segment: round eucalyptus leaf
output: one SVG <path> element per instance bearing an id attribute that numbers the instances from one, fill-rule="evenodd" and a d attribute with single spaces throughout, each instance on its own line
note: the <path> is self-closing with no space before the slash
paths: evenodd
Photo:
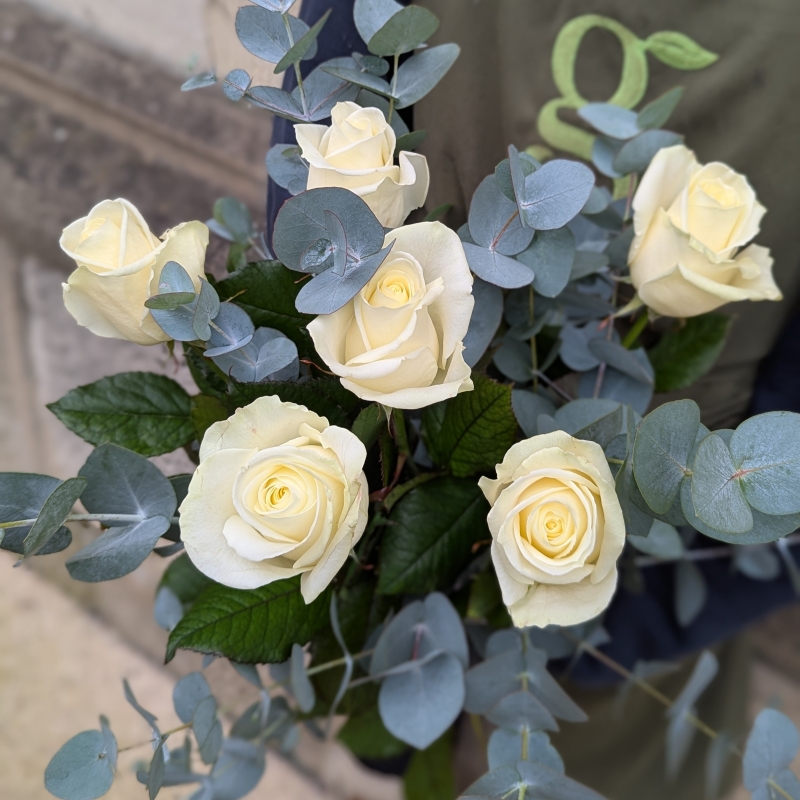
<path id="1" fill-rule="evenodd" d="M 598 337 L 588 341 L 588 349 L 599 361 L 607 364 L 636 381 L 650 385 L 654 385 L 654 376 L 652 368 L 647 367 L 648 362 L 646 352 L 641 348 L 634 350 L 627 349 L 619 343 Z"/>
<path id="2" fill-rule="evenodd" d="M 499 727 L 520 732 L 526 729 L 541 730 L 558 730 L 558 726 L 553 716 L 540 700 L 526 690 L 521 689 L 505 696 L 485 714 L 487 719 Z"/>
<path id="3" fill-rule="evenodd" d="M 736 476 L 737 470 L 730 451 L 721 438 L 712 432 L 696 446 L 691 465 L 692 474 L 691 491 L 695 515 L 713 529 L 728 534 L 744 534 L 753 528 L 754 521 L 751 509 L 746 500 L 741 483 Z"/>
<path id="4" fill-rule="evenodd" d="M 340 309 L 354 297 L 369 281 L 373 277 L 393 246 L 393 241 L 389 246 L 346 267 L 343 275 L 335 267 L 322 272 L 304 284 L 296 299 L 295 304 L 298 311 L 307 314 L 323 315 L 330 314 Z"/>
<path id="5" fill-rule="evenodd" d="M 185 676 L 177 682 L 173 689 L 173 702 L 176 713 L 181 721 L 185 723 L 191 722 L 196 709 L 200 702 L 211 695 L 211 690 L 205 677 L 199 672 L 193 672 Z"/>
<path id="6" fill-rule="evenodd" d="M 689 560 L 683 560 L 676 565 L 675 588 L 675 612 L 678 623 L 682 627 L 686 627 L 696 620 L 706 604 L 708 596 L 708 589 L 706 581 L 697 564 Z"/>
<path id="7" fill-rule="evenodd" d="M 332 240 L 332 235 L 329 229 L 325 211 L 331 212 L 345 226 L 346 244 L 350 261 L 359 261 L 375 254 L 383 248 L 384 234 L 383 227 L 364 201 L 354 193 L 342 188 L 318 188 L 303 192 L 285 202 L 276 219 L 273 243 L 275 252 L 279 260 L 291 269 L 304 272 L 316 272 L 320 270 L 303 268 L 303 256 L 307 249 L 322 239 Z"/>
<path id="8" fill-rule="evenodd" d="M 543 414 L 552 416 L 555 412 L 555 406 L 549 399 L 529 391 L 514 388 L 512 392 L 512 405 L 514 413 L 520 426 L 527 437 L 538 435 L 538 417 Z"/>
<path id="9" fill-rule="evenodd" d="M 755 416 L 742 423 L 733 434 L 730 441 L 730 448 L 736 468 L 738 480 L 750 505 L 765 514 L 776 515 L 797 514 L 800 510 L 800 424 L 800 414 L 790 412 L 778 411 Z"/>
<path id="10" fill-rule="evenodd" d="M 449 43 L 432 47 L 428 47 L 413 55 L 400 65 L 397 74 L 396 89 L 398 98 L 396 108 L 403 109 L 416 103 L 431 91 L 439 82 L 449 70 L 460 53 L 460 48 L 455 44 Z"/>
<path id="11" fill-rule="evenodd" d="M 308 676 L 305 665 L 305 653 L 302 647 L 295 643 L 292 648 L 290 663 L 290 683 L 291 689 L 301 711 L 308 713 L 313 707 L 316 699 L 314 688 Z"/>
<path id="12" fill-rule="evenodd" d="M 764 545 L 736 546 L 734 556 L 734 565 L 739 572 L 754 580 L 771 581 L 779 576 L 781 569 L 780 560 L 774 549 Z"/>
<path id="13" fill-rule="evenodd" d="M 800 747 L 800 736 L 794 723 L 777 709 L 766 708 L 760 712 L 748 737 L 743 762 L 743 779 L 746 788 L 753 792 L 760 790 L 768 780 L 788 767 L 794 759 Z"/>
<path id="14" fill-rule="evenodd" d="M 408 6 L 392 15 L 371 38 L 368 42 L 368 49 L 376 56 L 397 56 L 413 51 L 428 40 L 435 33 L 439 26 L 439 19 L 432 13 L 421 6 Z"/>
<path id="15" fill-rule="evenodd" d="M 365 43 L 369 43 L 373 36 L 395 15 L 403 10 L 403 6 L 394 0 L 355 0 L 353 7 L 353 16 L 356 28 Z"/>
<path id="16" fill-rule="evenodd" d="M 501 729 L 496 729 L 492 734 L 489 740 L 487 751 L 489 769 L 493 770 L 504 765 L 513 765 L 522 760 L 523 746 L 523 734 L 519 732 Z M 544 731 L 536 730 L 529 730 L 524 734 L 527 759 L 540 763 L 557 772 L 564 774 L 564 766 L 563 761 Z"/>
<path id="17" fill-rule="evenodd" d="M 627 541 L 638 550 L 653 557 L 669 561 L 681 558 L 685 549 L 683 541 L 675 527 L 659 520 L 654 520 L 647 537 L 635 536 L 628 536 Z"/>
<path id="18" fill-rule="evenodd" d="M 211 334 L 205 354 L 208 358 L 226 354 L 244 347 L 252 340 L 255 330 L 252 321 L 246 312 L 238 306 L 232 303 L 222 303 L 220 307 L 218 314 L 214 317 Z"/>
<path id="19" fill-rule="evenodd" d="M 242 99 L 249 88 L 252 80 L 250 75 L 244 69 L 235 69 L 228 73 L 223 82 L 223 93 L 230 99 L 234 101 L 238 101 Z"/>
<path id="20" fill-rule="evenodd" d="M 303 121 L 316 122 L 331 116 L 332 109 L 337 103 L 355 100 L 360 90 L 358 86 L 328 73 L 327 68 L 341 66 L 353 66 L 354 62 L 351 57 L 333 59 L 323 63 L 304 78 L 304 88 L 308 113 L 303 117 Z M 292 101 L 296 107 L 302 108 L 302 99 L 297 86 L 291 93 Z"/>
<path id="21" fill-rule="evenodd" d="M 527 227 L 537 230 L 550 230 L 562 227 L 579 214 L 589 198 L 594 182 L 594 175 L 588 167 L 578 162 L 559 159 L 546 162 L 541 168 L 524 178 L 524 189 L 517 193 L 517 200 L 522 220 Z"/>
<path id="22" fill-rule="evenodd" d="M 467 260 L 471 269 L 478 277 L 487 282 L 503 288 L 512 289 L 530 285 L 534 278 L 534 274 L 527 266 L 512 258 L 502 255 L 498 251 L 465 242 L 462 242 Z"/>
<path id="23" fill-rule="evenodd" d="M 299 376 L 299 358 L 296 344 L 279 331 L 269 328 L 258 328 L 249 343 L 239 349 L 213 358 L 215 364 L 228 375 L 241 382 L 260 382 L 268 380 L 279 381 L 295 381 Z"/>
<path id="24" fill-rule="evenodd" d="M 212 800 L 239 800 L 249 794 L 259 784 L 265 768 L 265 752 L 263 747 L 235 738 L 229 738 L 224 740 L 220 754 L 211 773 L 213 791 Z"/>
<path id="25" fill-rule="evenodd" d="M 614 163 L 614 159 L 625 142 L 603 136 L 596 136 L 592 146 L 592 162 L 601 174 L 613 178 L 619 178 L 623 175 L 615 169 Z"/>
<path id="26" fill-rule="evenodd" d="M 292 144 L 277 144 L 270 149 L 266 158 L 267 170 L 270 178 L 278 185 L 286 189 L 291 195 L 296 195 L 305 190 L 307 185 L 309 166 L 301 157 L 299 148 Z"/>
<path id="27" fill-rule="evenodd" d="M 45 788 L 53 795 L 64 800 L 95 800 L 108 792 L 113 782 L 113 769 L 108 756 L 108 745 L 101 731 L 91 730 L 79 733 L 62 746 L 49 763 L 45 772 Z"/>
<path id="28" fill-rule="evenodd" d="M 451 726 L 462 710 L 464 699 L 464 679 L 463 666 L 455 656 L 448 653 L 441 653 L 427 661 L 421 660 L 412 668 L 386 678 L 381 686 L 378 701 L 379 712 L 386 729 L 397 738 L 419 749 L 425 749 L 435 741 Z"/>
<path id="29" fill-rule="evenodd" d="M 503 294 L 500 288 L 477 278 L 475 278 L 472 292 L 475 303 L 467 332 L 463 342 L 464 346 L 463 357 L 466 363 L 472 367 L 479 361 L 492 341 L 502 320 L 503 312 Z"/>
<path id="30" fill-rule="evenodd" d="M 522 252 L 531 242 L 534 232 L 522 225 L 516 203 L 509 200 L 501 190 L 495 175 L 488 175 L 476 189 L 471 201 L 468 221 L 470 234 L 476 244 L 509 256 Z"/>
<path id="31" fill-rule="evenodd" d="M 646 416 L 639 425 L 634 446 L 633 470 L 638 485 L 646 502 L 655 513 L 663 514 L 669 510 L 678 495 L 680 485 L 689 472 L 689 460 L 700 426 L 700 412 L 696 402 L 689 400 L 682 400 L 664 404 Z"/>
<path id="32" fill-rule="evenodd" d="M 637 116 L 636 112 L 608 103 L 594 102 L 585 105 L 578 109 L 578 116 L 587 122 L 601 134 L 615 139 L 626 140 L 635 136 L 642 131 L 637 123 Z"/>
<path id="33" fill-rule="evenodd" d="M 660 149 L 679 144 L 683 141 L 683 137 L 673 132 L 661 130 L 647 130 L 624 144 L 614 158 L 613 163 L 613 169 L 623 175 L 642 172 L 646 169 L 652 159 Z"/>
<path id="34" fill-rule="evenodd" d="M 573 262 L 576 256 L 574 235 L 569 228 L 564 227 L 553 230 L 537 231 L 533 240 L 528 247 L 517 255 L 517 259 L 530 268 L 534 275 L 533 286 L 537 293 L 549 298 L 553 298 L 560 294 L 570 280 Z"/>
<path id="35" fill-rule="evenodd" d="M 242 45 L 255 56 L 277 65 L 289 50 L 291 46 L 283 18 L 279 12 L 256 6 L 247 6 L 238 9 L 235 26 L 237 36 Z M 301 39 L 309 31 L 309 26 L 297 17 L 289 16 L 288 18 L 294 41 Z M 305 58 L 312 58 L 316 53 L 316 44 L 307 51 Z"/>
<path id="36" fill-rule="evenodd" d="M 113 444 L 103 444 L 92 452 L 79 472 L 80 476 L 88 479 L 88 485 L 81 495 L 81 501 L 89 513 L 139 515 L 143 520 L 152 517 L 162 517 L 168 520 L 174 515 L 177 504 L 175 492 L 169 481 L 154 464 L 142 456 Z"/>

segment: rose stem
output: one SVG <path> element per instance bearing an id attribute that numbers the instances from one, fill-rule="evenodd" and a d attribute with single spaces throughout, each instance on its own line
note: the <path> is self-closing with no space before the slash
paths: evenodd
<path id="1" fill-rule="evenodd" d="M 632 349 L 636 343 L 640 335 L 647 325 L 648 321 L 648 314 L 645 309 L 636 320 L 628 332 L 623 339 L 622 344 L 626 349 Z"/>

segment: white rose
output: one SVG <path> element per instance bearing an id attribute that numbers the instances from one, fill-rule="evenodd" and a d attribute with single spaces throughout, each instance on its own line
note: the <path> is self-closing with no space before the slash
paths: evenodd
<path id="1" fill-rule="evenodd" d="M 324 187 L 340 187 L 354 192 L 364 200 L 384 227 L 394 228 L 401 225 L 410 212 L 424 204 L 429 186 L 429 173 L 426 158 L 419 154 L 403 151 L 398 154 L 398 165 L 393 164 L 396 136 L 381 110 L 376 108 L 363 108 L 352 102 L 339 102 L 332 110 L 332 123 L 330 127 L 314 124 L 295 124 L 296 138 L 302 152 L 302 157 L 309 162 L 308 189 Z"/>
<path id="2" fill-rule="evenodd" d="M 349 430 L 329 425 L 327 420 L 299 405 L 284 402 L 270 395 L 237 410 L 230 419 L 211 425 L 202 441 L 199 464 L 180 509 L 181 536 L 188 554 L 197 569 L 221 584 L 248 590 L 301 574 L 301 592 L 307 604 L 313 601 L 327 586 L 345 562 L 366 527 L 369 489 L 362 469 L 366 458 L 365 446 Z"/>
<path id="3" fill-rule="evenodd" d="M 144 303 L 151 296 L 158 294 L 158 284 L 163 266 L 170 261 L 178 262 L 191 277 L 197 291 L 204 271 L 205 254 L 208 243 L 208 228 L 201 222 L 184 223 L 166 232 L 160 241 L 154 236 L 138 210 L 125 199 L 103 201 L 93 208 L 88 216 L 73 223 L 64 230 L 60 242 L 61 248 L 79 265 L 63 286 L 64 301 L 67 309 L 77 322 L 99 336 L 129 340 L 144 345 L 156 344 L 171 339 L 157 324 Z"/>
<path id="4" fill-rule="evenodd" d="M 319 356 L 341 380 L 343 386 L 361 398 L 393 408 L 415 409 L 427 406 L 473 388 L 470 369 L 463 359 L 463 342 L 473 309 L 472 278 L 462 245 L 456 233 L 436 221 L 398 228 L 385 236 L 384 247 L 394 242 L 394 247 L 368 284 L 345 306 L 332 314 L 318 317 L 307 326 Z"/>
<path id="5" fill-rule="evenodd" d="M 625 526 L 613 479 L 601 447 L 593 442 L 575 439 L 561 430 L 520 441 L 509 449 L 497 470 L 497 480 L 481 477 L 479 484 L 492 507 L 487 518 L 493 541 L 491 551 L 503 598 L 516 627 L 578 624 L 596 616 L 609 605 L 617 583 L 616 562 L 624 546 Z"/>
<path id="6" fill-rule="evenodd" d="M 780 300 L 782 296 L 772 277 L 772 259 L 768 249 L 754 244 L 738 251 L 759 232 L 760 221 L 766 210 L 758 201 L 746 178 L 722 163 L 715 162 L 702 166 L 684 145 L 659 150 L 644 174 L 633 201 L 635 236 L 628 257 L 632 280 L 643 302 L 659 314 L 676 317 L 688 317 L 709 312 L 728 302 L 744 300 Z"/>

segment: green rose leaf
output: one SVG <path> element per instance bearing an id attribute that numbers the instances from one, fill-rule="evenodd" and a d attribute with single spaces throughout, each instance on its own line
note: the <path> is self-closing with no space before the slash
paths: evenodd
<path id="1" fill-rule="evenodd" d="M 475 481 L 445 477 L 424 483 L 411 490 L 394 506 L 390 515 L 391 532 L 383 541 L 380 558 L 378 591 L 385 594 L 421 593 L 448 588 L 473 559 L 473 544 L 491 539 L 485 522 L 489 507 Z"/>
<path id="2" fill-rule="evenodd" d="M 330 592 L 326 591 L 310 605 L 306 605 L 300 593 L 300 576 L 290 579 L 277 581 L 254 590 L 241 590 L 214 584 L 204 590 L 170 635 L 167 647 L 166 662 L 170 662 L 179 648 L 223 656 L 241 663 L 279 663 L 287 660 L 295 643 L 304 644 L 316 633 L 329 623 L 328 614 Z"/>
<path id="3" fill-rule="evenodd" d="M 434 461 L 450 468 L 455 476 L 462 477 L 493 469 L 513 443 L 517 432 L 517 422 L 512 408 L 511 387 L 499 384 L 479 374 L 473 373 L 474 391 L 459 394 L 447 402 L 443 420 L 437 435 L 428 435 L 427 445 Z M 423 414 L 423 424 L 427 427 L 433 423 L 433 412 L 427 409 Z"/>
<path id="4" fill-rule="evenodd" d="M 306 357 L 314 352 L 312 343 L 305 326 L 314 316 L 299 313 L 295 307 L 295 299 L 302 285 L 296 283 L 298 276 L 277 261 L 262 261 L 249 264 L 215 285 L 221 300 L 232 300 L 247 312 L 256 327 L 269 327 L 280 331 L 296 344 L 301 357 Z"/>
<path id="5" fill-rule="evenodd" d="M 731 321 L 728 316 L 720 314 L 705 314 L 687 320 L 679 326 L 665 334 L 659 342 L 648 354 L 655 371 L 655 392 L 668 392 L 688 387 L 710 370 L 723 349 Z"/>
<path id="6" fill-rule="evenodd" d="M 673 68 L 683 70 L 697 70 L 709 66 L 718 60 L 718 55 L 703 48 L 688 36 L 677 31 L 662 31 L 653 34 L 646 39 L 645 44 L 646 50 L 663 63 Z"/>
<path id="7" fill-rule="evenodd" d="M 339 740 L 343 742 L 353 754 L 360 758 L 375 759 L 387 759 L 403 754 L 409 747 L 387 731 L 380 717 L 377 707 L 373 707 L 362 714 L 351 716 L 338 733 Z"/>
<path id="8" fill-rule="evenodd" d="M 148 457 L 170 452 L 192 441 L 195 433 L 191 418 L 191 403 L 188 393 L 177 383 L 168 377 L 146 372 L 127 372 L 104 378 L 94 383 L 74 389 L 48 407 L 69 429 L 91 444 L 113 443 Z"/>
<path id="9" fill-rule="evenodd" d="M 299 383 L 269 381 L 261 383 L 232 383 L 230 393 L 231 402 L 234 407 L 241 407 L 249 404 L 259 397 L 275 395 L 285 402 L 291 402 L 306 406 L 310 410 L 327 418 L 330 424 L 349 428 L 349 420 L 359 412 L 359 402 L 355 396 L 343 388 L 337 379 L 317 379 Z"/>
<path id="10" fill-rule="evenodd" d="M 191 400 L 191 418 L 198 441 L 202 441 L 203 437 L 210 426 L 216 422 L 226 420 L 229 416 L 228 411 L 221 401 L 214 397 L 200 394 L 195 396 Z"/>

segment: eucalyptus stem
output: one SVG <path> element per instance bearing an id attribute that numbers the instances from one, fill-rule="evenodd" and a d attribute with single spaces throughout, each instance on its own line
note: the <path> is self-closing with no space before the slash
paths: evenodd
<path id="1" fill-rule="evenodd" d="M 533 385 L 534 393 L 538 393 L 539 385 L 538 352 L 537 354 L 536 334 L 533 334 L 530 340 L 531 358 L 531 362 L 533 374 Z M 532 283 L 529 288 L 529 324 L 533 326 L 534 318 L 534 291 Z"/>
<path id="2" fill-rule="evenodd" d="M 140 515 L 110 514 L 71 514 L 66 517 L 65 522 L 82 521 L 95 521 L 103 523 L 137 523 L 144 520 Z M 31 519 L 21 520 L 0 523 L 0 530 L 5 529 L 23 527 L 32 525 L 36 522 L 36 518 Z M 174 517 L 170 520 L 173 525 L 179 522 L 178 517 Z"/>
<path id="3" fill-rule="evenodd" d="M 308 118 L 308 108 L 299 61 L 294 63 L 294 68 L 301 100 L 304 117 Z M 290 48 L 295 44 L 288 13 L 288 11 L 282 14 L 284 25 L 286 30 Z"/>
<path id="4" fill-rule="evenodd" d="M 627 680 L 633 683 L 658 702 L 668 708 L 673 708 L 674 701 L 646 681 L 629 670 L 606 654 L 587 642 L 563 630 L 558 631 L 567 639 L 576 644 L 585 652 L 589 654 L 613 671 Z M 684 712 L 684 718 L 697 729 L 713 740 L 719 739 L 720 734 L 692 713 Z M 741 750 L 730 742 L 727 749 L 740 758 L 744 757 Z"/>
<path id="5" fill-rule="evenodd" d="M 648 314 L 645 308 L 622 340 L 622 346 L 627 349 L 632 349 L 638 340 L 639 336 L 648 324 Z"/>
<path id="6" fill-rule="evenodd" d="M 393 77 L 391 87 L 391 96 L 389 100 L 389 108 L 387 118 L 388 123 L 391 124 L 393 116 L 397 81 L 397 75 L 399 63 L 399 54 L 395 53 L 393 61 Z"/>

